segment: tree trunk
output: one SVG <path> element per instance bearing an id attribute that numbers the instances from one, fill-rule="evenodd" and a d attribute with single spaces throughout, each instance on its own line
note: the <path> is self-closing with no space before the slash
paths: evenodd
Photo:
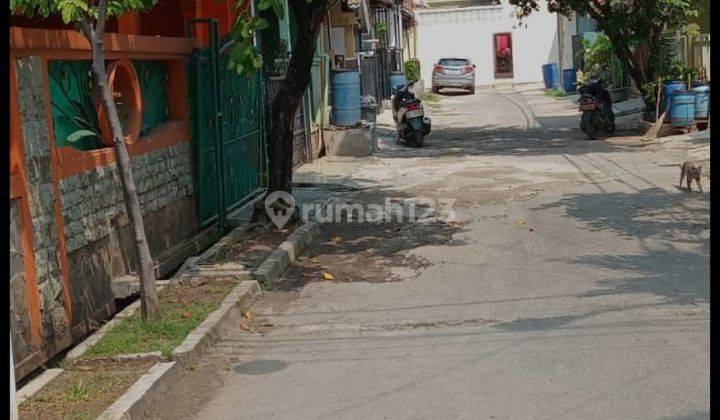
<path id="1" fill-rule="evenodd" d="M 155 281 L 154 264 L 147 241 L 141 209 L 133 176 L 130 158 L 125 142 L 115 103 L 112 97 L 108 83 L 108 78 L 105 67 L 103 39 L 104 13 L 100 13 L 96 29 L 83 30 L 91 44 L 92 50 L 92 63 L 91 67 L 99 93 L 107 114 L 112 133 L 118 169 L 119 169 L 126 209 L 133 234 L 140 266 L 140 277 L 141 307 L 143 319 L 156 320 L 160 318 L 160 314 Z M 104 6 L 102 1 L 99 9 Z"/>
<path id="2" fill-rule="evenodd" d="M 324 17 L 327 12 L 327 1 L 317 0 L 310 3 L 303 1 L 292 1 L 288 3 L 292 7 L 299 29 L 297 39 L 294 45 L 286 77 L 282 83 L 279 91 L 272 103 L 270 113 L 270 131 L 268 148 L 269 168 L 269 182 L 267 194 L 277 191 L 292 192 L 293 132 L 295 115 L 299 107 L 301 99 L 310 82 L 312 65 L 317 43 L 318 33 Z"/>
<path id="3" fill-rule="evenodd" d="M 644 43 L 636 46 L 636 51 L 633 53 L 624 41 L 622 35 L 605 32 L 615 48 L 616 55 L 623 64 L 627 70 L 629 75 L 633 80 L 643 96 L 646 114 L 650 114 L 654 111 L 655 95 L 654 86 L 648 88 L 648 84 L 651 80 L 650 56 L 652 53 L 652 47 Z"/>

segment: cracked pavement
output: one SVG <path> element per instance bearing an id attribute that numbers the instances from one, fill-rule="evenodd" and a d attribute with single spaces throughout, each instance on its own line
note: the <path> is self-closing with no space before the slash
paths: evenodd
<path id="1" fill-rule="evenodd" d="M 680 164 L 685 158 L 704 159 L 708 143 L 693 137 L 681 137 L 646 147 L 625 147 L 605 141 L 587 141 L 577 127 L 579 118 L 567 105 L 532 91 L 486 91 L 473 95 L 442 96 L 439 102 L 426 105 L 434 130 L 421 150 L 396 145 L 390 138 L 389 112 L 380 116 L 380 152 L 371 158 L 325 158 L 300 169 L 295 179 L 333 181 L 358 189 L 341 193 L 354 202 L 381 202 L 386 197 L 455 198 L 456 222 L 445 225 L 448 240 L 425 242 L 426 230 L 407 230 L 391 248 L 382 246 L 397 233 L 359 229 L 335 246 L 315 245 L 308 255 L 322 262 L 342 261 L 346 280 L 334 281 L 287 279 L 302 274 L 290 270 L 285 276 L 291 286 L 270 291 L 252 308 L 254 329 L 239 329 L 224 336 L 196 368 L 185 375 L 155 414 L 159 418 L 247 419 L 464 418 L 505 419 L 694 419 L 709 418 L 709 178 L 704 196 L 676 189 Z M 362 281 L 352 275 L 374 267 L 348 257 L 367 248 L 377 249 L 377 258 L 391 262 L 383 266 L 396 281 Z M 398 254 L 427 262 L 416 271 L 392 263 Z M 323 228 L 328 235 L 336 234 L 332 225 Z"/>

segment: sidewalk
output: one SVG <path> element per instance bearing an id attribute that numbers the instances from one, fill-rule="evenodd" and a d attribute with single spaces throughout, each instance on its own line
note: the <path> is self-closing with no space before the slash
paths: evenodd
<path id="1" fill-rule="evenodd" d="M 644 106 L 642 97 L 636 97 L 632 98 L 629 98 L 625 101 L 613 103 L 613 110 L 616 116 L 616 117 L 642 113 Z M 578 93 L 572 93 L 561 99 L 566 99 L 570 101 L 576 105 L 579 100 L 580 96 Z"/>
<path id="2" fill-rule="evenodd" d="M 570 94 L 564 97 L 553 97 L 546 95 L 544 87 L 535 87 L 534 89 L 514 90 L 515 94 L 524 101 L 531 110 L 536 120 L 541 127 L 546 129 L 553 128 L 563 128 L 569 125 L 575 126 L 579 121 L 580 113 L 578 109 L 578 102 L 580 95 L 576 93 Z M 637 130 L 639 121 L 643 110 L 644 104 L 641 97 L 636 97 L 620 102 L 614 103 L 613 108 L 616 118 L 616 126 L 618 130 Z"/>

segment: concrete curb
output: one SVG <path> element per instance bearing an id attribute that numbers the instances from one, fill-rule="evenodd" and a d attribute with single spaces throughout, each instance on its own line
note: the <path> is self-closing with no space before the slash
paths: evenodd
<path id="1" fill-rule="evenodd" d="M 163 356 L 160 351 L 152 351 L 154 352 L 134 353 L 120 354 L 108 356 L 102 356 L 87 358 L 82 360 L 95 362 L 104 360 L 111 361 L 116 361 L 139 360 L 154 360 L 158 362 L 167 361 Z"/>
<path id="2" fill-rule="evenodd" d="M 57 368 L 51 368 L 53 369 L 48 369 L 36 378 L 31 381 L 17 391 L 16 396 L 18 405 L 22 404 L 27 399 L 31 397 L 37 393 L 46 385 L 62 373 L 65 370 Z"/>
<path id="3" fill-rule="evenodd" d="M 164 362 L 155 364 L 149 371 L 142 376 L 118 399 L 97 418 L 104 420 L 114 419 L 138 419 L 143 418 L 145 413 L 152 409 L 154 403 L 158 401 L 169 389 L 180 372 L 180 364 L 174 362 Z"/>
<path id="4" fill-rule="evenodd" d="M 191 273 L 195 275 L 201 270 L 200 266 L 206 261 L 217 254 L 224 246 L 238 239 L 241 235 L 245 233 L 249 226 L 241 226 L 232 230 L 199 255 L 187 259 L 173 276 L 171 281 L 176 281 L 185 275 Z"/>
<path id="5" fill-rule="evenodd" d="M 268 258 L 254 271 L 253 275 L 257 280 L 266 284 L 277 282 L 282 274 L 297 258 L 301 254 L 306 250 L 308 246 L 320 232 L 320 225 L 317 221 L 309 222 L 298 228 L 282 243 L 278 246 Z"/>
<path id="6" fill-rule="evenodd" d="M 157 363 L 146 373 L 142 376 L 98 418 L 103 420 L 116 419 L 137 419 L 144 418 L 152 409 L 155 403 L 161 399 L 171 388 L 173 383 L 184 367 L 188 367 L 198 359 L 200 353 L 217 339 L 226 330 L 235 327 L 236 322 L 240 319 L 256 297 L 261 291 L 259 285 L 256 281 L 243 281 L 227 295 L 218 309 L 213 312 L 197 327 L 186 338 L 173 352 L 172 357 L 174 361 Z"/>
<path id="7" fill-rule="evenodd" d="M 186 337 L 182 344 L 175 348 L 172 354 L 172 359 L 179 362 L 182 366 L 187 366 L 195 362 L 200 352 L 216 341 L 223 332 L 232 327 L 238 322 L 257 296 L 261 293 L 260 285 L 255 281 L 242 281 L 235 289 L 230 292 L 222 302 L 219 308 L 213 312 L 193 331 Z"/>

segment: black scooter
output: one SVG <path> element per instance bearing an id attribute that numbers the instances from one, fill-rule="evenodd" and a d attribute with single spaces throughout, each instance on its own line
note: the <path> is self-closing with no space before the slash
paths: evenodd
<path id="1" fill-rule="evenodd" d="M 586 133 L 591 140 L 597 139 L 599 130 L 612 134 L 615 130 L 615 118 L 612 106 L 612 100 L 609 91 L 606 87 L 602 79 L 593 79 L 579 87 L 578 91 L 581 96 L 579 102 L 579 109 L 582 113 L 580 127 L 582 131 Z"/>
<path id="2" fill-rule="evenodd" d="M 421 102 L 409 89 L 415 82 L 410 82 L 403 85 L 397 86 L 391 98 L 393 117 L 398 135 L 398 143 L 402 142 L 411 146 L 418 147 L 422 147 L 424 143 L 424 137 L 431 131 L 431 120 L 424 116 L 424 110 Z"/>

